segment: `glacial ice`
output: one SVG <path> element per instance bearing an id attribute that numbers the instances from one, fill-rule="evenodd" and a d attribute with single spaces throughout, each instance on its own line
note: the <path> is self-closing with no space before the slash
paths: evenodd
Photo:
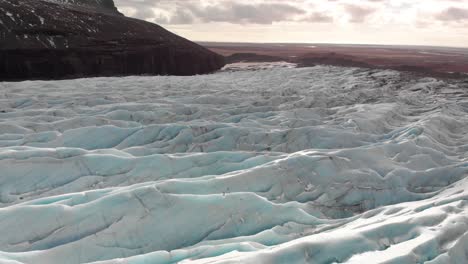
<path id="1" fill-rule="evenodd" d="M 442 80 L 412 76 L 394 71 L 318 66 L 310 68 L 271 67 L 243 70 L 238 67 L 209 75 L 186 77 L 134 77 L 0 83 L 0 263 L 24 264 L 201 263 L 395 263 L 460 264 L 468 262 L 468 82 L 463 80 Z"/>

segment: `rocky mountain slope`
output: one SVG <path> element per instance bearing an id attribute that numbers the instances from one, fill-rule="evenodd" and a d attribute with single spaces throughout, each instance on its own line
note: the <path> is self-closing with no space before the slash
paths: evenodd
<path id="1" fill-rule="evenodd" d="M 57 0 L 53 1 L 31 0 L 7 0 L 0 2 L 0 79 L 55 79 L 71 77 L 150 74 L 165 75 L 190 75 L 208 73 L 221 68 L 224 64 L 224 59 L 219 55 L 174 34 L 157 25 L 148 22 L 126 17 L 119 13 L 111 0 Z"/>
<path id="2" fill-rule="evenodd" d="M 113 13 L 120 13 L 116 7 L 113 1 L 114 0 L 44 0 L 46 1 L 64 4 L 83 6 L 90 7 L 97 9 L 101 11 Z"/>

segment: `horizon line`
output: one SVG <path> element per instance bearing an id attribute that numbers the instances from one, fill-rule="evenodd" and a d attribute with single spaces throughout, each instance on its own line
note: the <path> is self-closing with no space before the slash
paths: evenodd
<path id="1" fill-rule="evenodd" d="M 207 43 L 230 44 L 286 44 L 292 45 L 290 44 L 303 45 L 327 45 L 344 46 L 348 45 L 349 46 L 385 46 L 390 47 L 388 46 L 399 47 L 421 47 L 444 48 L 449 48 L 468 49 L 468 46 L 433 45 L 425 44 L 387 44 L 365 43 L 339 43 L 317 42 L 264 42 L 242 41 L 217 41 L 195 40 L 190 40 L 196 43 Z"/>

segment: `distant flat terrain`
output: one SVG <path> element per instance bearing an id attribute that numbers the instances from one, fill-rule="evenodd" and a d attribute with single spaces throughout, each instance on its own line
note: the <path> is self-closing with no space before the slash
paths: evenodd
<path id="1" fill-rule="evenodd" d="M 468 48 L 435 47 L 421 46 L 395 46 L 373 45 L 345 45 L 323 44 L 273 44 L 239 43 L 200 43 L 211 50 L 234 60 L 227 62 L 252 61 L 270 61 L 277 59 L 298 63 L 303 66 L 308 66 L 319 64 L 341 66 L 352 66 L 401 70 L 421 73 L 430 75 L 451 76 L 462 76 L 468 73 Z"/>

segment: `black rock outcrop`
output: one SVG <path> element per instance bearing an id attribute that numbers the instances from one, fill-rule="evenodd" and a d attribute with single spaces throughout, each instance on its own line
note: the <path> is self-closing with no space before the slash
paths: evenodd
<path id="1" fill-rule="evenodd" d="M 233 54 L 225 57 L 227 63 L 248 62 L 271 62 L 284 61 L 284 59 L 280 57 L 275 56 L 265 55 L 253 53 L 235 53 Z"/>
<path id="2" fill-rule="evenodd" d="M 218 69 L 225 65 L 223 57 L 172 33 L 157 25 L 136 19 L 126 17 L 117 11 L 112 0 L 1 0 L 0 5 L 0 80 L 46 79 L 56 79 L 76 77 L 138 75 L 146 74 L 153 75 L 189 75 L 209 73 Z"/>

